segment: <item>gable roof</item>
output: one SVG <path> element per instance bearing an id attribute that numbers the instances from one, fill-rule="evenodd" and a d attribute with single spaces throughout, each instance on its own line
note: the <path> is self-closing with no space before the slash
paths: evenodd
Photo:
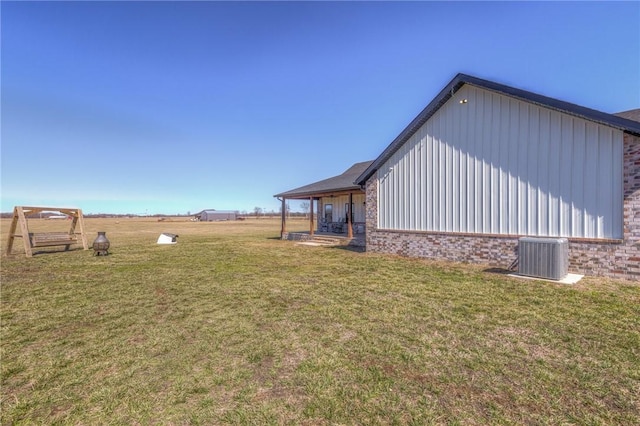
<path id="1" fill-rule="evenodd" d="M 635 121 L 640 122 L 640 109 L 634 109 L 632 110 L 631 110 L 615 113 L 616 116 Z"/>
<path id="2" fill-rule="evenodd" d="M 431 101 L 391 143 L 382 153 L 356 180 L 357 184 L 362 185 L 378 170 L 379 166 L 385 162 L 463 86 L 467 84 L 481 88 L 527 102 L 621 130 L 640 137 L 640 123 L 632 120 L 627 116 L 609 114 L 567 102 L 486 80 L 460 73 Z M 625 114 L 636 110 L 620 113 Z"/>
<path id="3" fill-rule="evenodd" d="M 274 197 L 295 198 L 299 198 L 308 197 L 325 193 L 354 190 L 360 190 L 360 186 L 354 183 L 357 177 L 361 175 L 374 161 L 367 161 L 354 164 L 342 174 L 307 185 L 288 191 L 274 195 Z"/>

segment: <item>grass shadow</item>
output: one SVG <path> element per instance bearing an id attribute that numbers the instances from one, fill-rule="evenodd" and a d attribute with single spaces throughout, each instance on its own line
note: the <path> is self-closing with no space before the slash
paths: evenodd
<path id="1" fill-rule="evenodd" d="M 489 273 L 502 275 L 506 275 L 514 273 L 515 271 L 503 268 L 493 267 L 492 268 L 488 268 L 483 270 L 483 272 Z"/>
<path id="2" fill-rule="evenodd" d="M 338 245 L 334 246 L 330 246 L 330 248 L 347 251 L 359 253 L 363 253 L 366 251 L 365 247 L 360 246 L 342 245 Z"/>
<path id="3" fill-rule="evenodd" d="M 67 250 L 63 249 L 55 250 L 57 249 L 41 250 L 32 250 L 32 257 L 46 255 L 51 255 L 56 254 L 68 252 L 67 253 L 82 251 L 86 251 L 90 253 L 91 249 L 85 250 L 81 247 L 76 248 L 71 248 Z M 21 253 L 13 252 L 8 256 L 17 256 L 21 255 L 26 256 L 23 249 Z"/>

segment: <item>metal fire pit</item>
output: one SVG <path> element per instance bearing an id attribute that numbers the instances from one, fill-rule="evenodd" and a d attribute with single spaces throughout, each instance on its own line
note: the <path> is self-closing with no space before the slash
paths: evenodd
<path id="1" fill-rule="evenodd" d="M 94 255 L 99 256 L 104 256 L 108 255 L 108 250 L 110 246 L 110 243 L 105 234 L 107 232 L 98 232 L 98 236 L 94 241 L 92 246 L 94 251 Z"/>

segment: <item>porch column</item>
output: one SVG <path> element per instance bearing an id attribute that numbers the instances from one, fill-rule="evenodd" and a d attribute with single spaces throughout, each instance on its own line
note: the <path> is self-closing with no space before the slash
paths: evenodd
<path id="1" fill-rule="evenodd" d="M 347 224 L 348 238 L 353 238 L 353 222 L 352 218 L 353 214 L 352 210 L 353 196 L 353 195 L 350 191 L 349 195 L 348 210 Z"/>
<path id="2" fill-rule="evenodd" d="M 310 229 L 310 235 L 314 235 L 314 207 L 313 209 L 314 202 L 314 198 L 312 197 L 310 197 L 310 204 L 309 208 L 310 216 L 310 225 L 309 223 Z"/>
<path id="3" fill-rule="evenodd" d="M 282 200 L 281 215 L 281 239 L 283 236 L 286 232 L 286 208 L 285 199 L 283 196 Z"/>

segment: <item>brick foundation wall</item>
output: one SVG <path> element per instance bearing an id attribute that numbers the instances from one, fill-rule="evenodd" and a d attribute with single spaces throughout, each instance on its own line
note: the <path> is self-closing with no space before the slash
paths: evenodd
<path id="1" fill-rule="evenodd" d="M 377 230 L 377 205 L 378 183 L 375 173 L 366 184 L 366 250 L 370 252 L 378 252 L 433 259 L 483 264 L 508 269 L 517 258 L 518 236 L 455 234 L 432 232 L 414 232 Z M 608 241 L 569 239 L 570 272 L 598 276 L 603 276 L 640 281 L 640 138 L 625 134 L 624 139 L 623 179 L 624 201 L 624 228 L 622 241 Z"/>

